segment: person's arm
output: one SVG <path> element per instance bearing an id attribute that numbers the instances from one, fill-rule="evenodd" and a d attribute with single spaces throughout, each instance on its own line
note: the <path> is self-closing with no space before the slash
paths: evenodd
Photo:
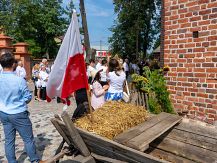
<path id="1" fill-rule="evenodd" d="M 21 85 L 21 90 L 22 96 L 24 100 L 27 104 L 31 101 L 32 97 L 32 95 L 28 88 L 26 81 L 23 79 L 22 78 Z"/>
<path id="2" fill-rule="evenodd" d="M 105 92 L 105 90 L 99 86 L 99 83 L 95 83 L 97 82 L 93 83 L 93 93 L 98 97 L 104 94 Z"/>

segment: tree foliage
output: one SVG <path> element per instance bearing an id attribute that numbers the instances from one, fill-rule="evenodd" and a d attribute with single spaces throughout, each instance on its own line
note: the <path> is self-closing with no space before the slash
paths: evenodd
<path id="1" fill-rule="evenodd" d="M 41 57 L 45 55 L 48 58 L 53 58 L 57 54 L 58 48 L 54 38 L 63 35 L 67 26 L 68 20 L 67 22 L 68 17 L 64 15 L 66 11 L 62 6 L 62 0 L 18 0 L 20 1 L 14 0 L 0 0 L 0 23 L 5 30 L 7 35 L 11 36 L 14 40 L 14 42 L 23 41 L 29 43 L 30 47 L 30 51 L 34 57 Z"/>
<path id="2" fill-rule="evenodd" d="M 117 15 L 117 19 L 114 23 L 113 27 L 110 29 L 113 33 L 112 37 L 109 40 L 111 47 L 111 52 L 114 54 L 120 54 L 121 56 L 125 56 L 132 57 L 132 54 L 138 53 L 142 53 L 144 58 L 147 54 L 147 50 L 151 49 L 159 38 L 160 26 L 160 18 L 161 0 L 114 0 L 115 9 L 114 10 Z"/>

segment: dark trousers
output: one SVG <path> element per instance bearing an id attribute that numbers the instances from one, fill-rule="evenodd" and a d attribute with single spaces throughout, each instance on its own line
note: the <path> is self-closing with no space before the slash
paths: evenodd
<path id="1" fill-rule="evenodd" d="M 46 100 L 46 87 L 41 87 L 40 94 L 42 100 Z"/>
<path id="2" fill-rule="evenodd" d="M 37 88 L 35 84 L 34 95 L 36 98 L 37 96 Z"/>
<path id="3" fill-rule="evenodd" d="M 89 106 L 88 104 L 88 100 L 87 93 L 85 88 L 83 88 L 76 91 L 75 101 L 76 99 L 77 108 L 76 108 L 72 117 L 72 119 L 75 119 L 80 117 L 85 114 L 88 110 Z"/>

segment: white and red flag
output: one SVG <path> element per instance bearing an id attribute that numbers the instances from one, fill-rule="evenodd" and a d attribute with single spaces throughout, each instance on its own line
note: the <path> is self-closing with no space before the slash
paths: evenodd
<path id="1" fill-rule="evenodd" d="M 83 52 L 80 35 L 78 21 L 77 17 L 76 12 L 73 12 L 73 14 L 71 22 L 65 35 L 62 43 L 59 50 L 49 77 L 46 90 L 47 92 L 47 100 L 51 99 L 56 96 L 61 98 L 63 99 L 68 97 L 75 91 L 82 88 L 87 88 L 88 90 L 88 83 L 84 58 Z"/>

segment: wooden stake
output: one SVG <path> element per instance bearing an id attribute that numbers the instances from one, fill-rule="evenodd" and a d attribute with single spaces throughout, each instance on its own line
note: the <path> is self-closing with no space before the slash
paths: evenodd
<path id="1" fill-rule="evenodd" d="M 89 112 L 90 116 L 89 117 L 91 122 L 94 122 L 94 118 L 92 108 L 90 99 L 90 95 L 91 91 L 88 91 L 86 88 L 87 98 L 88 98 Z M 90 89 L 89 88 L 89 90 L 90 90 Z"/>

